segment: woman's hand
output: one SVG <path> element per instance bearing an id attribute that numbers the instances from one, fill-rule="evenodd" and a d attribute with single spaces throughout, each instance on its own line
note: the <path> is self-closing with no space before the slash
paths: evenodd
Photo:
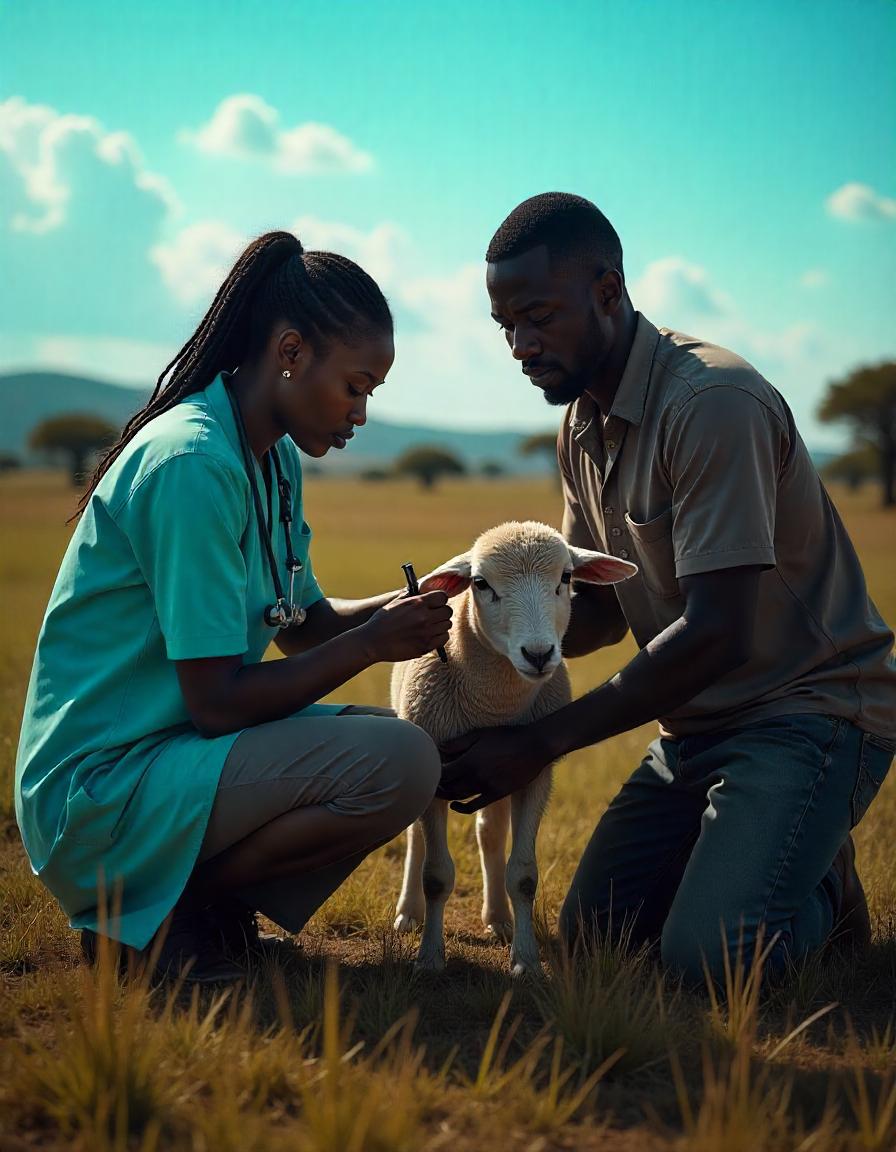
<path id="1" fill-rule="evenodd" d="M 440 745 L 443 763 L 441 781 L 436 794 L 439 798 L 451 800 L 453 810 L 469 815 L 501 798 L 519 790 L 535 779 L 554 758 L 537 734 L 537 729 L 530 725 L 513 727 L 500 727 L 475 730 Z"/>
<path id="2" fill-rule="evenodd" d="M 413 659 L 444 645 L 448 638 L 452 613 L 445 592 L 436 590 L 416 596 L 401 595 L 377 611 L 360 629 L 372 662 L 382 661 L 397 662 Z"/>

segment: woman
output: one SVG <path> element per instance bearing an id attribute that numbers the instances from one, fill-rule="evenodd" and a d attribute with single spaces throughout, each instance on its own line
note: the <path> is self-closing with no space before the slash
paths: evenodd
<path id="1" fill-rule="evenodd" d="M 60 902 L 91 958 L 101 931 L 133 949 L 152 949 L 162 972 L 183 972 L 198 982 L 238 979 L 245 950 L 264 946 L 253 915 L 257 908 L 294 933 L 370 851 L 396 835 L 427 808 L 439 779 L 439 756 L 424 732 L 382 710 L 348 709 L 314 703 L 374 662 L 410 659 L 445 643 L 452 614 L 441 591 L 410 598 L 394 592 L 365 601 L 327 601 L 315 579 L 308 555 L 311 533 L 302 516 L 300 449 L 315 458 L 342 447 L 366 418 L 367 400 L 393 363 L 392 317 L 375 281 L 349 260 L 331 253 L 306 252 L 292 234 L 274 232 L 256 239 L 240 257 L 196 331 L 161 376 L 152 397 L 101 462 L 79 507 L 81 517 L 62 563 L 39 637 L 17 754 L 16 815 L 33 868 Z M 260 662 L 272 636 L 289 659 Z"/>

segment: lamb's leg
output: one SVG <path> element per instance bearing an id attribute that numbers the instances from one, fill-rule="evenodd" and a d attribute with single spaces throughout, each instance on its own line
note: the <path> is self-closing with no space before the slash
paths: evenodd
<path id="1" fill-rule="evenodd" d="M 505 880 L 506 842 L 510 818 L 510 798 L 504 798 L 480 810 L 477 815 L 476 830 L 482 869 L 484 890 L 482 912 L 482 921 L 488 931 L 505 943 L 510 941 L 513 927 Z"/>
<path id="2" fill-rule="evenodd" d="M 535 850 L 537 832 L 547 803 L 551 785 L 551 769 L 549 765 L 537 778 L 511 798 L 512 829 L 512 847 L 507 866 L 507 889 L 512 903 L 514 920 L 511 954 L 512 976 L 541 973 L 540 957 L 534 930 L 532 913 L 538 878 Z"/>
<path id="3" fill-rule="evenodd" d="M 445 904 L 454 887 L 455 879 L 454 863 L 449 853 L 447 839 L 447 825 L 448 803 L 436 798 L 421 818 L 425 840 L 425 855 L 422 872 L 423 888 L 425 896 L 425 913 L 424 928 L 416 962 L 419 967 L 439 971 L 445 967 L 445 954 L 443 921 Z"/>
<path id="4" fill-rule="evenodd" d="M 424 923 L 425 907 L 423 884 L 423 864 L 425 852 L 425 843 L 422 823 L 418 820 L 407 829 L 407 846 L 402 887 L 396 909 L 395 930 L 403 933 L 412 931 Z"/>

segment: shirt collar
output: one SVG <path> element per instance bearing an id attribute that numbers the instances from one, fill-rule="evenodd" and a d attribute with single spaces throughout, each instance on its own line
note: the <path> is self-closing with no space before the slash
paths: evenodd
<path id="1" fill-rule="evenodd" d="M 233 411 L 225 382 L 223 373 L 219 373 L 212 382 L 205 390 L 207 404 L 214 414 L 227 440 L 239 459 L 243 459 L 239 435 Z"/>
<path id="2" fill-rule="evenodd" d="M 659 332 L 653 324 L 638 312 L 635 335 L 617 391 L 607 418 L 617 417 L 636 426 L 640 425 L 643 415 L 654 357 L 659 338 Z M 596 413 L 595 401 L 586 393 L 575 403 L 572 421 L 574 428 L 584 432 Z"/>
<path id="3" fill-rule="evenodd" d="M 654 356 L 659 339 L 659 331 L 641 313 L 637 313 L 637 325 L 635 335 L 621 380 L 610 411 L 610 416 L 616 416 L 636 426 L 640 425 L 644 411 Z"/>

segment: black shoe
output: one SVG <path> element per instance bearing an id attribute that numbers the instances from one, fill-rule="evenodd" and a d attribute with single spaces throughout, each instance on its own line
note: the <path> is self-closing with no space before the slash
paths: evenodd
<path id="1" fill-rule="evenodd" d="M 115 955 L 118 970 L 123 973 L 127 971 L 130 963 L 138 959 L 141 954 L 135 950 L 126 946 L 111 938 L 102 936 L 91 929 L 82 929 L 80 933 L 80 945 L 82 954 L 89 964 L 93 965 L 97 963 L 100 952 L 104 946 L 108 945 L 110 955 Z"/>
<path id="2" fill-rule="evenodd" d="M 282 960 L 295 955 L 296 946 L 290 939 L 271 933 L 261 933 L 256 913 L 250 908 L 235 899 L 210 906 L 205 910 L 214 938 L 226 957 L 238 961 L 247 958 Z"/>
<path id="3" fill-rule="evenodd" d="M 865 893 L 855 866 L 855 847 L 852 837 L 848 836 L 838 852 L 833 863 L 841 882 L 841 900 L 830 941 L 841 952 L 860 955 L 867 951 L 871 943 L 871 922 Z"/>
<path id="4" fill-rule="evenodd" d="M 223 953 L 201 912 L 192 908 L 176 908 L 146 949 L 140 951 L 121 947 L 118 956 L 119 971 L 127 972 L 134 959 L 139 964 L 153 964 L 151 980 L 180 980 L 189 985 L 234 984 L 245 977 L 244 969 Z M 94 964 L 100 951 L 100 936 L 91 930 L 86 929 L 81 932 L 81 946 L 84 957 Z"/>

